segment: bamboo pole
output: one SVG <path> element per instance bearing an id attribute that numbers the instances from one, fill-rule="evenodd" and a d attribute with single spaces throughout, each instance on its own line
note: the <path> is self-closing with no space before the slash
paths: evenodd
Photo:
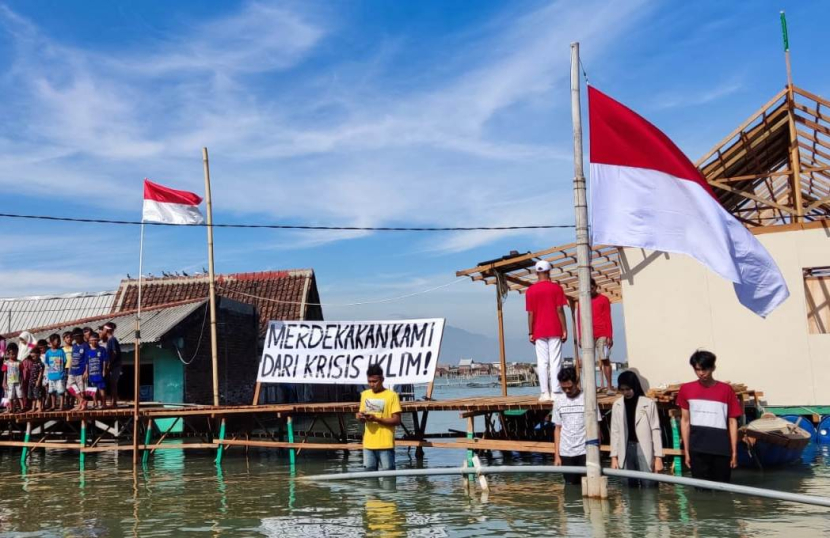
<path id="1" fill-rule="evenodd" d="M 574 147 L 574 198 L 576 222 L 576 235 L 579 284 L 579 295 L 582 359 L 584 375 L 586 445 L 587 487 L 583 491 L 583 495 L 592 498 L 602 498 L 603 491 L 607 495 L 607 488 L 601 487 L 604 480 L 601 473 L 598 431 L 595 368 L 594 345 L 590 289 L 591 267 L 590 263 L 591 255 L 589 242 L 586 185 L 583 167 L 582 128 L 581 117 L 579 65 L 579 43 L 575 42 L 571 44 L 571 95 Z"/>
<path id="2" fill-rule="evenodd" d="M 498 284 L 495 286 L 497 298 L 498 332 L 499 340 L 499 353 L 501 373 L 501 390 L 502 396 L 507 396 L 507 383 L 506 376 L 507 374 L 504 329 L 503 312 L 503 304 L 501 290 L 500 286 Z"/>
<path id="3" fill-rule="evenodd" d="M 205 184 L 206 217 L 207 229 L 208 251 L 209 258 L 208 262 L 209 280 L 210 317 L 211 339 L 211 349 L 213 384 L 213 406 L 219 406 L 218 356 L 217 333 L 216 304 L 214 262 L 214 249 L 212 219 L 212 204 L 208 152 L 207 148 L 203 148 L 202 153 L 204 170 Z"/>
<path id="4" fill-rule="evenodd" d="M 142 297 L 144 240 L 145 228 L 144 220 L 142 214 L 142 219 L 140 235 L 139 270 L 137 300 L 137 308 L 135 322 L 134 349 L 134 391 L 133 398 L 134 402 L 133 411 L 133 453 L 132 460 L 134 468 L 138 463 L 138 449 L 140 394 L 140 354 L 141 336 L 140 332 L 141 316 L 141 301 Z"/>

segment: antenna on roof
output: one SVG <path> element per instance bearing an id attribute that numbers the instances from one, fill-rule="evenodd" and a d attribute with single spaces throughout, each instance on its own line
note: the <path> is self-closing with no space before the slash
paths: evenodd
<path id="1" fill-rule="evenodd" d="M 793 84 L 790 57 L 787 22 L 786 21 L 785 13 L 782 9 L 780 13 L 780 17 L 786 64 L 787 80 L 788 87 L 791 89 Z"/>

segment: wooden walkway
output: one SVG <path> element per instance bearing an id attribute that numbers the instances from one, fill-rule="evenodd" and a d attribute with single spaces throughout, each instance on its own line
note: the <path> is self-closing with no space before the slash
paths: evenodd
<path id="1" fill-rule="evenodd" d="M 183 450 L 198 449 L 215 451 L 220 462 L 224 450 L 242 448 L 247 452 L 250 448 L 288 449 L 291 458 L 304 450 L 354 451 L 363 449 L 353 434 L 348 433 L 348 425 L 359 406 L 358 402 L 221 406 L 142 404 L 139 413 L 139 436 L 137 447 L 144 455 L 144 460 L 157 450 Z M 552 404 L 539 402 L 537 396 L 495 396 L 441 400 L 423 400 L 402 402 L 402 410 L 410 427 L 399 427 L 403 434 L 396 442 L 397 446 L 416 448 L 416 455 L 422 456 L 424 448 L 460 449 L 470 451 L 496 451 L 553 454 L 554 450 L 551 431 L 535 429 L 552 409 Z M 132 404 L 116 408 L 16 413 L 0 413 L 0 447 L 23 448 L 22 464 L 32 449 L 58 449 L 79 451 L 82 459 L 84 454 L 114 451 L 133 451 L 135 444 L 132 437 L 134 416 Z M 467 430 L 429 434 L 426 430 L 429 413 L 456 412 L 466 420 Z M 606 413 L 618 396 L 598 395 L 598 405 Z M 303 419 L 307 431 L 294 431 L 297 419 Z M 484 430 L 476 431 L 476 416 L 484 420 Z M 315 424 L 328 431 L 314 431 Z"/>

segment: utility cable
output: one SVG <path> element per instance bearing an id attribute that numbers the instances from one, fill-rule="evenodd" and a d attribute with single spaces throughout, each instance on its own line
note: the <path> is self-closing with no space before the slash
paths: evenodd
<path id="1" fill-rule="evenodd" d="M 38 220 L 62 222 L 126 225 L 168 226 L 185 227 L 197 227 L 259 229 L 296 230 L 331 231 L 383 231 L 406 232 L 442 232 L 465 231 L 496 231 L 519 230 L 552 229 L 573 229 L 576 225 L 531 225 L 509 226 L 473 226 L 441 227 L 393 227 L 325 226 L 274 224 L 215 223 L 209 225 L 205 223 L 197 224 L 180 224 L 126 220 L 75 218 L 40 215 L 0 213 L 0 218 Z"/>

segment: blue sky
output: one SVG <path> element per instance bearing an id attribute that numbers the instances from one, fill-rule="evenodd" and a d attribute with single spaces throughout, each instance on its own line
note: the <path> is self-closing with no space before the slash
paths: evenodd
<path id="1" fill-rule="evenodd" d="M 578 39 L 591 83 L 650 118 L 695 160 L 786 84 L 778 12 L 787 9 L 796 84 L 827 96 L 829 44 L 822 37 L 830 6 L 822 2 L 393 2 L 371 1 L 327 2 L 83 2 L 0 0 L 0 187 L 7 212 L 127 219 L 140 218 L 142 178 L 202 193 L 201 146 L 210 149 L 215 221 L 365 226 L 453 226 L 572 223 L 572 155 L 568 81 L 569 43 Z M 572 231 L 393 234 L 216 230 L 216 269 L 221 272 L 311 267 L 317 272 L 323 303 L 337 305 L 405 295 L 454 281 L 455 271 L 515 250 L 530 251 L 570 241 Z M 138 228 L 0 220 L 4 255 L 0 260 L 0 296 L 113 289 L 123 276 L 137 273 Z M 326 306 L 328 318 L 446 317 L 450 324 L 481 334 L 495 335 L 494 290 L 465 281 L 417 297 L 356 307 Z M 149 229 L 145 272 L 197 270 L 205 265 L 204 229 Z M 524 337 L 523 299 L 511 297 L 505 310 L 508 336 Z"/>

